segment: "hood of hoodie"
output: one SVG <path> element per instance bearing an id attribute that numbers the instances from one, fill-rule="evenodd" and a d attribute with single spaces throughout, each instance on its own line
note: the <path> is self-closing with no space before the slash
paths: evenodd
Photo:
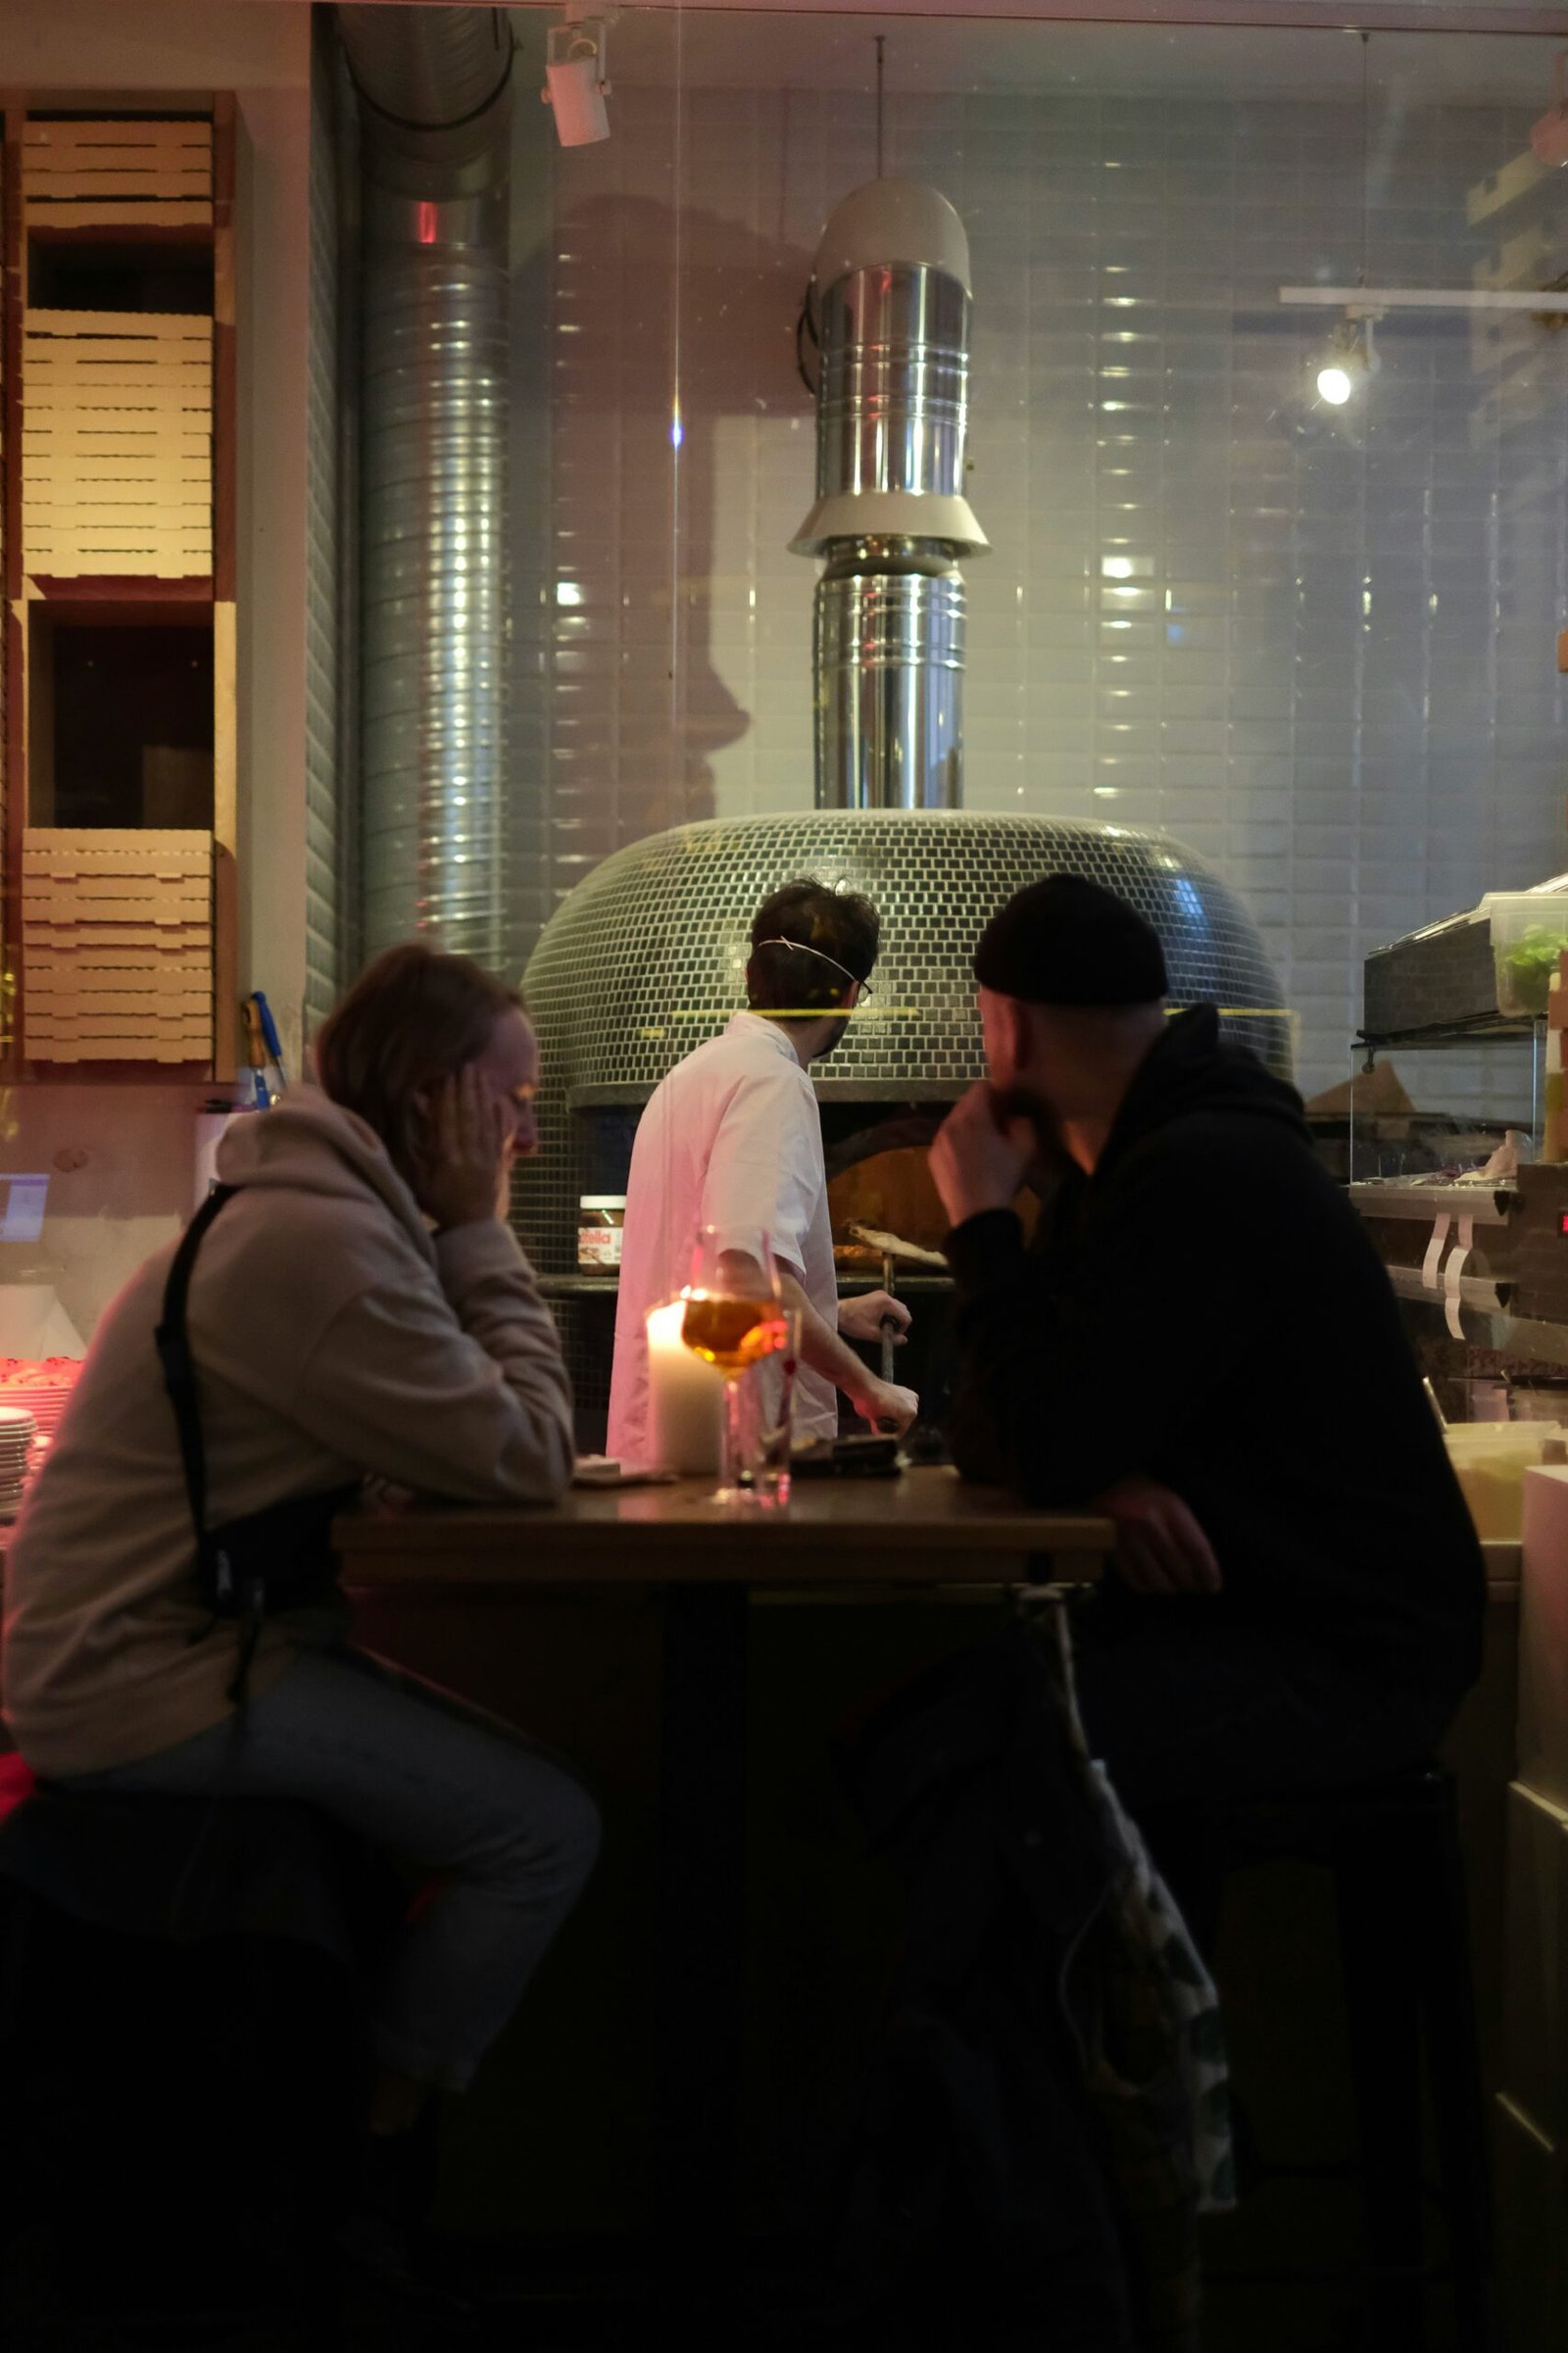
<path id="1" fill-rule="evenodd" d="M 1169 1019 L 1164 1035 L 1152 1046 L 1127 1091 L 1094 1173 L 1100 1179 L 1141 1139 L 1175 1120 L 1197 1115 L 1252 1118 L 1287 1127 L 1309 1149 L 1311 1143 L 1299 1096 L 1293 1087 L 1272 1075 L 1250 1050 L 1220 1038 L 1217 1012 L 1212 1005 L 1199 1005 Z"/>
<path id="2" fill-rule="evenodd" d="M 325 1097 L 317 1086 L 295 1086 L 271 1110 L 237 1115 L 221 1135 L 217 1153 L 217 1172 L 221 1183 L 243 1189 L 279 1190 L 363 1202 L 368 1190 L 376 1196 L 428 1254 L 429 1229 L 410 1188 L 395 1168 L 382 1141 L 368 1123 Z"/>

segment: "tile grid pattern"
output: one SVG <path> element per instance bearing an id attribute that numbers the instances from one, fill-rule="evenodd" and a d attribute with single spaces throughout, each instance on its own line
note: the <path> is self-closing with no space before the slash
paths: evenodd
<path id="1" fill-rule="evenodd" d="M 1524 320 L 1406 316 L 1380 328 L 1381 371 L 1363 408 L 1334 419 L 1303 398 L 1307 360 L 1328 319 L 1277 306 L 1282 281 L 1353 281 L 1361 260 L 1361 121 L 1354 106 L 950 96 L 891 101 L 889 168 L 934 180 L 964 216 L 976 272 L 970 487 L 994 553 L 968 564 L 967 807 L 1103 819 L 1169 834 L 1209 859 L 1247 899 L 1300 1023 L 1299 1072 L 1308 1090 L 1344 1077 L 1366 951 L 1422 922 L 1568 865 L 1555 629 L 1568 594 L 1568 342 Z M 686 818 L 808 808 L 811 795 L 809 622 L 813 568 L 785 552 L 811 496 L 811 408 L 794 373 L 794 314 L 826 211 L 872 169 L 870 100 L 838 91 L 701 89 L 617 86 L 614 137 L 557 159 L 551 308 L 553 473 L 548 821 L 554 898 L 623 842 Z M 1527 112 L 1432 106 L 1373 123 L 1369 253 L 1371 278 L 1451 285 L 1560 269 L 1564 199 L 1554 188 L 1471 223 L 1466 200 L 1529 142 Z"/>

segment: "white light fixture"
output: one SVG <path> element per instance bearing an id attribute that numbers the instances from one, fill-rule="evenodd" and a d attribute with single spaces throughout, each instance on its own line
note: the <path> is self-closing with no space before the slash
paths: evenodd
<path id="1" fill-rule="evenodd" d="M 540 97 L 552 107 L 560 143 L 569 148 L 603 141 L 611 135 L 606 101 L 611 91 L 608 75 L 608 21 L 603 17 L 576 17 L 569 14 L 565 23 L 551 25 L 547 31 L 546 85 Z"/>
<path id="2" fill-rule="evenodd" d="M 1377 313 L 1360 292 L 1367 275 L 1370 240 L 1371 183 L 1370 33 L 1363 27 L 1358 34 L 1361 44 L 1361 251 L 1358 288 L 1345 306 L 1345 316 L 1334 326 L 1327 345 L 1308 361 L 1307 370 L 1319 402 L 1334 410 L 1347 407 L 1365 387 L 1378 366 L 1373 343 L 1373 319 Z"/>
<path id="3" fill-rule="evenodd" d="M 1282 307 L 1331 308 L 1344 313 L 1327 352 L 1311 366 L 1319 400 L 1341 408 L 1351 400 L 1379 366 L 1373 346 L 1373 320 L 1395 310 L 1526 312 L 1547 326 L 1568 313 L 1568 293 L 1534 289 L 1384 287 L 1368 286 L 1371 198 L 1370 170 L 1370 34 L 1363 28 L 1359 35 L 1362 45 L 1362 212 L 1361 264 L 1356 285 L 1280 286 L 1277 296 Z M 1543 162 L 1568 162 L 1568 92 L 1564 85 L 1564 57 L 1558 57 L 1556 71 L 1556 107 L 1535 126 L 1536 153 Z"/>
<path id="4" fill-rule="evenodd" d="M 1328 346 L 1313 364 L 1317 396 L 1332 407 L 1343 407 L 1364 388 L 1379 365 L 1374 346 L 1372 317 L 1362 314 L 1358 326 L 1351 315 L 1335 326 Z"/>

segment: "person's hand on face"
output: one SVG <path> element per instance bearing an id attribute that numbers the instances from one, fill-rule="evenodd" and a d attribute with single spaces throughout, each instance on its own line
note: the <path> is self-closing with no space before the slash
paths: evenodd
<path id="1" fill-rule="evenodd" d="M 420 1208 L 439 1230 L 496 1218 L 513 1151 L 514 1110 L 475 1062 L 439 1083 L 428 1101 L 416 1193 Z"/>
<path id="2" fill-rule="evenodd" d="M 1007 1111 L 996 1088 L 986 1081 L 972 1086 L 952 1109 L 932 1143 L 929 1158 L 930 1172 L 954 1228 L 983 1211 L 1009 1207 L 1038 1152 L 1038 1139 L 1033 1121 L 1020 1113 Z"/>
<path id="3" fill-rule="evenodd" d="M 1136 1474 L 1122 1479 L 1093 1500 L 1092 1507 L 1114 1521 L 1117 1533 L 1114 1560 L 1116 1574 L 1133 1592 L 1152 1595 L 1213 1594 L 1221 1591 L 1222 1574 L 1204 1532 L 1182 1497 L 1156 1481 Z"/>

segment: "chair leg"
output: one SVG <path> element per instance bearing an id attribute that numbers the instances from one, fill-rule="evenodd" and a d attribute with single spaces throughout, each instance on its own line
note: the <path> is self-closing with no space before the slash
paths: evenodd
<path id="1" fill-rule="evenodd" d="M 1334 1870 L 1348 2034 L 1357 2123 L 1372 2344 L 1405 2353 L 1422 2353 L 1426 2338 L 1422 2187 L 1420 2018 L 1408 1976 L 1411 1857 L 1356 1840 L 1336 1859 Z"/>
<path id="2" fill-rule="evenodd" d="M 1468 1937 L 1467 1902 L 1451 1785 L 1444 1784 L 1430 1823 L 1421 1878 L 1426 1896 L 1416 1939 L 1430 2090 L 1451 2268 L 1459 2353 L 1494 2353 L 1495 2323 L 1491 2284 L 1490 2185 L 1487 2159 L 1487 2128 Z"/>

